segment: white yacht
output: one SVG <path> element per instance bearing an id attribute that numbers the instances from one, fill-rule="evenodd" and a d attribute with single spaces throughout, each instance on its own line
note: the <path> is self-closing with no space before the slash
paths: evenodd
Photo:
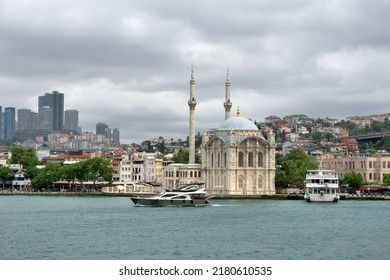
<path id="1" fill-rule="evenodd" d="M 338 176 L 334 170 L 324 170 L 320 169 L 318 170 L 308 170 L 306 175 L 305 190 L 304 199 L 308 202 L 338 202 L 340 198 L 339 191 L 339 181 Z"/>
<path id="2" fill-rule="evenodd" d="M 131 197 L 131 199 L 136 206 L 203 206 L 210 205 L 208 200 L 212 197 L 207 195 L 204 188 L 204 183 L 195 183 L 191 184 L 188 184 L 181 186 L 176 189 L 170 190 L 166 190 L 158 195 L 145 197 Z"/>

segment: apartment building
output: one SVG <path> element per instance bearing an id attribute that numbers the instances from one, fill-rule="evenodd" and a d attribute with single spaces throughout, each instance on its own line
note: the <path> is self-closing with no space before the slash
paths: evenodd
<path id="1" fill-rule="evenodd" d="M 321 155 L 320 159 L 323 169 L 328 169 L 335 170 L 338 174 L 341 179 L 348 173 L 354 172 L 362 175 L 364 181 L 378 184 L 382 183 L 383 179 L 383 175 L 390 173 L 390 153 L 380 152 L 374 156 L 363 154 L 343 156 L 327 154 Z"/>

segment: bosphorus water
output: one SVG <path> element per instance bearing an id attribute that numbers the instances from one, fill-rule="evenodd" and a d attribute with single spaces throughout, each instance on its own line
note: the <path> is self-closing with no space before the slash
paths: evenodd
<path id="1" fill-rule="evenodd" d="M 0 260 L 7 260 L 117 260 L 121 259 L 146 260 L 172 260 L 176 259 L 197 260 L 245 259 L 292 260 L 390 260 L 389 222 L 390 201 L 343 201 L 333 204 L 312 204 L 301 201 L 271 200 L 211 200 L 213 206 L 203 207 L 135 207 L 127 197 L 70 196 L 0 196 Z"/>

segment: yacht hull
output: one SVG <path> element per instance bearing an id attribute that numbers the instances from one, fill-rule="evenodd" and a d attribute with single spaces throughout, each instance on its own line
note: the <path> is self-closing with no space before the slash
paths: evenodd
<path id="1" fill-rule="evenodd" d="M 165 199 L 151 198 L 131 197 L 132 202 L 137 206 L 154 206 L 158 207 L 167 206 L 205 206 L 210 205 L 207 199 Z"/>

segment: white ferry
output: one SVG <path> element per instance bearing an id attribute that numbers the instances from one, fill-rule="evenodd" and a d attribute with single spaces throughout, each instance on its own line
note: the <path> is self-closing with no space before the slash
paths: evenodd
<path id="1" fill-rule="evenodd" d="M 14 175 L 14 179 L 12 181 L 12 190 L 20 191 L 27 190 L 31 189 L 31 180 L 25 178 L 23 174 L 19 172 Z"/>
<path id="2" fill-rule="evenodd" d="M 339 191 L 339 181 L 338 176 L 334 170 L 324 170 L 320 169 L 318 170 L 308 170 L 306 175 L 305 190 L 304 199 L 308 202 L 338 202 L 340 198 Z"/>

